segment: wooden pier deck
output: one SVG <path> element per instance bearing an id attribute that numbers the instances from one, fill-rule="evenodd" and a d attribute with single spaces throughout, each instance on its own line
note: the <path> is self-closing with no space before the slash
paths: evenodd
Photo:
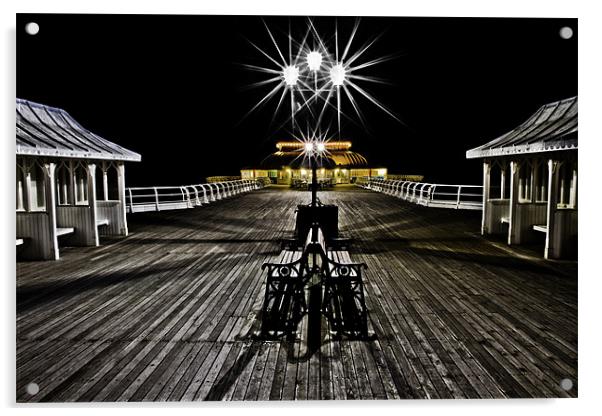
<path id="1" fill-rule="evenodd" d="M 355 239 L 350 256 L 369 265 L 365 277 L 370 327 L 376 338 L 370 341 L 332 340 L 324 320 L 321 333 L 305 336 L 306 318 L 296 339 L 264 341 L 253 338 L 263 297 L 265 276 L 260 269 L 261 263 L 278 258 L 280 250 L 277 240 L 294 228 L 294 206 L 309 199 L 309 193 L 271 188 L 228 199 L 206 207 L 180 211 L 129 215 L 131 235 L 123 240 L 103 241 L 100 248 L 63 248 L 60 261 L 17 263 L 17 401 L 140 401 L 458 398 L 538 397 L 575 397 L 577 393 L 577 280 L 575 263 L 551 263 L 516 254 L 503 245 L 486 241 L 478 235 L 479 213 L 420 207 L 380 194 L 355 188 L 320 193 L 323 202 L 339 204 L 342 231 Z M 573 380 L 574 388 L 566 393 L 559 385 L 564 377 Z M 40 392 L 30 397 L 25 388 L 31 381 L 39 385 Z"/>

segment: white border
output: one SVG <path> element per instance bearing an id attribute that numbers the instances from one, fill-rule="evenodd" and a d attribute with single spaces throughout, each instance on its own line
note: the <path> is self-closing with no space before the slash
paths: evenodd
<path id="1" fill-rule="evenodd" d="M 601 256 L 600 231 L 600 162 L 602 135 L 600 124 L 602 117 L 602 93 L 600 79 L 602 72 L 600 48 L 602 17 L 595 1 L 565 0 L 534 1 L 530 0 L 483 1 L 451 0 L 398 2 L 379 0 L 304 0 L 295 2 L 267 0 L 225 0 L 202 2 L 175 0 L 150 0 L 137 2 L 121 0 L 86 1 L 68 0 L 39 1 L 21 0 L 0 1 L 0 19 L 2 23 L 2 51 L 0 68 L 1 76 L 0 124 L 2 133 L 2 186 L 0 195 L 10 195 L 0 206 L 3 224 L 0 229 L 4 246 L 0 253 L 2 257 L 2 321 L 0 384 L 0 403 L 11 414 L 78 415 L 83 414 L 129 414 L 139 411 L 151 415 L 163 415 L 166 411 L 198 415 L 207 413 L 256 415 L 279 414 L 294 415 L 320 411 L 335 412 L 340 410 L 360 414 L 376 409 L 380 413 L 399 414 L 403 412 L 424 415 L 500 415 L 530 413 L 543 413 L 547 415 L 590 414 L 601 407 L 598 401 L 601 369 L 601 334 L 600 316 L 602 270 L 596 260 Z M 15 19 L 15 12 L 29 12 L 189 14 L 373 15 L 428 16 L 547 17 L 579 17 L 579 56 L 580 204 L 579 317 L 579 399 L 569 400 L 446 401 L 338 402 L 273 403 L 125 404 L 63 405 L 46 407 L 38 406 L 14 406 L 15 327 L 14 213 L 11 203 L 14 171 Z"/>

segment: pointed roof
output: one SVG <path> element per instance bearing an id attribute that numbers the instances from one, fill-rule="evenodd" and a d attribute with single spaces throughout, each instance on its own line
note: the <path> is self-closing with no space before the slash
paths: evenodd
<path id="1" fill-rule="evenodd" d="M 295 169 L 302 168 L 309 168 L 309 159 L 304 156 L 305 143 L 298 141 L 281 141 L 276 144 L 277 151 L 265 158 L 261 163 L 261 168 L 267 168 L 278 169 L 284 166 L 288 166 Z M 344 167 L 355 168 L 368 166 L 368 162 L 364 156 L 356 152 L 349 150 L 353 144 L 349 141 L 328 141 L 324 143 L 326 152 L 318 161 L 320 167 L 329 168 Z"/>
<path id="2" fill-rule="evenodd" d="M 577 149 L 578 145 L 578 100 L 577 96 L 544 105 L 527 120 L 513 130 L 483 145 L 467 151 L 466 155 L 467 159 L 530 153 Z"/>
<path id="3" fill-rule="evenodd" d="M 25 155 L 111 160 L 130 161 L 141 161 L 140 154 L 128 150 L 91 132 L 83 127 L 64 110 L 17 98 L 16 103 L 16 155 Z"/>

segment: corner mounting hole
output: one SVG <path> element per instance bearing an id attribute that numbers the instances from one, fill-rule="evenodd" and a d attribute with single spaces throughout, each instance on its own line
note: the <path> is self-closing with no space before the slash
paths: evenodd
<path id="1" fill-rule="evenodd" d="M 573 383 L 571 379 L 565 378 L 560 381 L 560 385 L 562 389 L 566 391 L 570 391 L 573 387 Z"/>
<path id="2" fill-rule="evenodd" d="M 39 30 L 40 29 L 38 24 L 34 22 L 30 22 L 25 25 L 25 29 L 26 33 L 30 35 L 34 35 L 38 34 Z"/>
<path id="3" fill-rule="evenodd" d="M 26 392 L 30 395 L 36 395 L 39 391 L 40 390 L 38 384 L 33 382 L 26 385 Z"/>
<path id="4" fill-rule="evenodd" d="M 562 27 L 559 32 L 561 38 L 564 39 L 568 39 L 572 38 L 573 34 L 573 31 L 571 27 L 567 26 L 563 27 Z"/>

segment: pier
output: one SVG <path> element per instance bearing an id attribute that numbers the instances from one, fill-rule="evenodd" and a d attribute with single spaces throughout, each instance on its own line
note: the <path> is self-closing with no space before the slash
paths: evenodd
<path id="1" fill-rule="evenodd" d="M 364 280 L 370 340 L 335 339 L 325 318 L 317 316 L 320 331 L 307 332 L 308 325 L 315 325 L 316 315 L 305 315 L 295 335 L 273 340 L 258 338 L 266 276 L 260 265 L 280 258 L 280 239 L 293 233 L 296 205 L 308 202 L 309 193 L 279 186 L 271 186 L 190 209 L 128 214 L 128 237 L 104 237 L 100 246 L 61 248 L 61 260 L 17 262 L 17 398 L 18 402 L 249 400 L 553 397 L 577 397 L 577 262 L 542 260 L 540 247 L 506 245 L 504 240 L 480 236 L 481 211 L 431 208 L 352 185 L 337 185 L 333 190 L 319 193 L 322 202 L 339 206 L 340 231 L 352 240 L 350 252 L 355 261 L 367 263 Z M 41 390 L 33 397 L 24 391 L 28 383 L 36 383 Z M 570 391 L 562 390 L 560 381 L 567 378 L 576 382 Z"/>

